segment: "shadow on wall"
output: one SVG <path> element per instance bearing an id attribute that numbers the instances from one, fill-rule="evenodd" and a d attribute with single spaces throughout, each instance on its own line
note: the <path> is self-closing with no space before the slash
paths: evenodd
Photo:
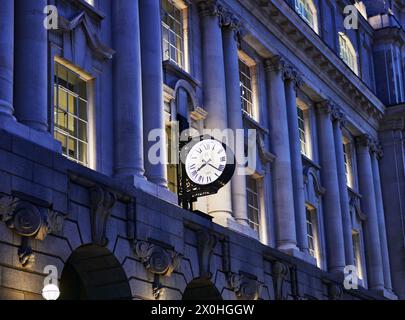
<path id="1" fill-rule="evenodd" d="M 120 263 L 108 249 L 92 245 L 80 247 L 73 252 L 65 265 L 60 282 L 61 300 L 127 300 L 132 298 L 129 282 L 123 269 Z"/>

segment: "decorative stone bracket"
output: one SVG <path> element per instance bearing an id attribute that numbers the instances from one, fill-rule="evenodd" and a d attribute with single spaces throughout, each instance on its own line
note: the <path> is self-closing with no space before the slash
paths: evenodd
<path id="1" fill-rule="evenodd" d="M 205 279 L 211 279 L 212 275 L 210 265 L 211 267 L 211 258 L 218 240 L 216 235 L 206 230 L 202 229 L 197 231 L 197 248 L 198 256 L 199 260 L 200 278 Z"/>
<path id="2" fill-rule="evenodd" d="M 27 201 L 24 201 L 12 196 L 4 196 L 0 198 L 0 220 L 6 223 L 8 227 L 21 237 L 21 244 L 18 250 L 19 262 L 25 267 L 30 267 L 34 263 L 35 259 L 31 246 L 31 239 L 44 240 L 48 234 L 52 232 L 57 233 L 61 232 L 64 216 L 47 208 L 37 206 Z"/>
<path id="3" fill-rule="evenodd" d="M 232 290 L 234 291 L 237 297 L 241 300 L 255 300 L 259 299 L 263 285 L 258 281 L 256 277 L 251 277 L 244 274 L 230 273 L 228 277 L 228 281 Z"/>
<path id="4" fill-rule="evenodd" d="M 160 276 L 164 276 L 168 277 L 171 276 L 174 270 L 178 268 L 181 262 L 183 256 L 179 253 L 173 250 L 164 248 L 158 245 L 145 241 L 135 241 L 133 249 L 135 254 L 141 261 L 147 270 L 153 274 L 154 274 L 153 292 L 155 299 L 159 299 L 160 295 L 162 291 L 162 287 L 160 281 Z"/>
<path id="5" fill-rule="evenodd" d="M 154 274 L 165 276 L 170 276 L 173 272 L 180 264 L 182 257 L 182 255 L 173 250 L 166 249 L 158 245 L 145 241 L 136 241 L 134 247 L 134 251 L 136 256 L 140 258 L 146 269 L 150 272 Z"/>
<path id="6" fill-rule="evenodd" d="M 273 277 L 274 286 L 275 298 L 277 300 L 283 300 L 284 298 L 283 286 L 284 282 L 287 277 L 289 272 L 289 268 L 288 267 L 285 263 L 279 261 L 275 261 L 277 262 L 274 262 L 272 267 Z"/>

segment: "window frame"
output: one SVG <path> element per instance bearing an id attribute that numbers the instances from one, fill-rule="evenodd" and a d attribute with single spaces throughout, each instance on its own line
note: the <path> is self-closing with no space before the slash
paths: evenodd
<path id="1" fill-rule="evenodd" d="M 308 247 L 308 251 L 311 256 L 316 260 L 316 264 L 319 269 L 322 266 L 320 237 L 319 228 L 319 222 L 317 209 L 306 203 L 306 231 L 307 229 L 306 235 Z M 312 235 L 309 234 L 309 226 L 313 227 L 312 228 Z M 312 239 L 312 248 L 311 250 L 310 241 Z"/>
<path id="2" fill-rule="evenodd" d="M 358 55 L 353 45 L 353 44 L 348 36 L 342 32 L 338 32 L 339 42 L 339 56 L 344 63 L 357 75 L 359 75 Z"/>
<path id="3" fill-rule="evenodd" d="M 59 58 L 55 57 L 53 63 L 52 102 L 52 133 L 54 138 L 59 141 L 56 137 L 58 134 L 65 137 L 66 141 L 66 154 L 62 150 L 62 155 L 71 161 L 90 168 L 92 163 L 91 154 L 91 145 L 92 141 L 91 134 L 91 103 L 92 99 L 91 94 L 91 77 L 81 72 L 75 67 Z M 86 95 L 86 99 L 80 96 L 80 94 L 62 85 L 58 81 L 58 73 L 59 68 L 65 69 L 68 77 L 69 74 L 85 82 Z M 57 114 L 58 110 L 66 114 L 66 128 L 58 126 L 58 119 Z M 60 97 L 59 90 L 65 91 L 67 103 L 65 112 L 60 106 L 59 99 Z M 69 139 L 74 141 L 78 157 L 73 157 L 69 155 Z M 80 101 L 85 102 L 86 108 L 86 119 L 80 118 L 79 105 Z M 79 122 L 83 122 L 85 125 L 85 133 L 86 139 L 84 140 L 79 137 Z M 69 118 L 73 118 L 75 121 L 75 130 L 78 132 L 71 134 L 69 131 Z M 69 110 L 69 96 L 71 96 L 75 102 L 75 109 L 72 114 Z M 82 144 L 86 155 L 86 159 L 82 161 L 79 157 L 80 144 Z"/>
<path id="4" fill-rule="evenodd" d="M 246 178 L 246 202 L 248 217 L 248 221 L 249 227 L 257 232 L 260 237 L 261 229 L 261 187 L 259 179 L 253 175 L 247 175 Z M 257 222 L 251 219 L 250 210 L 251 209 L 257 213 Z M 250 199 L 249 192 L 256 200 L 256 204 L 250 204 Z M 250 188 L 249 180 L 253 182 L 255 189 Z"/>
<path id="5" fill-rule="evenodd" d="M 241 109 L 244 114 L 256 122 L 260 122 L 260 112 L 258 104 L 258 98 L 257 93 L 258 89 L 257 80 L 258 74 L 257 65 L 256 61 L 243 51 L 238 51 L 238 64 L 239 68 L 238 68 L 240 84 L 240 89 Z M 251 101 L 247 101 L 242 94 L 242 86 L 251 93 Z M 242 81 L 242 74 L 250 81 L 251 89 L 245 86 Z M 244 107 L 243 102 L 246 101 L 251 104 L 251 112 L 249 113 Z M 242 72 L 241 67 L 241 63 L 249 69 L 249 73 L 248 75 L 244 72 Z"/>
<path id="6" fill-rule="evenodd" d="M 183 70 L 188 71 L 189 67 L 188 54 L 188 34 L 187 32 L 189 24 L 188 21 L 188 8 L 182 1 L 178 0 L 160 0 L 161 6 L 161 17 L 162 39 L 162 60 L 173 64 Z M 180 19 L 177 19 L 172 15 L 164 9 L 163 1 L 165 1 L 174 8 L 179 11 Z M 171 28 L 164 20 L 167 15 L 179 25 L 179 30 L 181 30 L 181 34 L 177 34 L 176 31 Z M 174 34 L 175 39 L 180 41 L 180 49 L 170 41 L 170 34 Z M 181 57 L 179 61 L 172 57 L 170 48 L 174 48 L 176 55 L 180 53 Z M 165 38 L 165 29 L 169 35 L 167 40 Z M 165 44 L 169 49 L 166 57 Z"/>
<path id="7" fill-rule="evenodd" d="M 294 0 L 294 8 L 297 14 L 304 20 L 307 25 L 311 27 L 318 35 L 319 33 L 318 11 L 313 1 L 311 0 Z M 310 13 L 310 18 L 306 15 L 309 15 Z"/>

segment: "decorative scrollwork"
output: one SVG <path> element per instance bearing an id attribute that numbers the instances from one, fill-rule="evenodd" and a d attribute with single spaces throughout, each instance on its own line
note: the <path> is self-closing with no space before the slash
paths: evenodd
<path id="1" fill-rule="evenodd" d="M 274 282 L 275 300 L 283 300 L 284 296 L 283 291 L 283 285 L 284 281 L 287 277 L 289 272 L 289 268 L 288 267 L 285 263 L 278 261 L 277 261 L 273 263 L 272 270 L 273 274 Z"/>
<path id="2" fill-rule="evenodd" d="M 228 278 L 228 281 L 232 290 L 233 290 L 238 298 L 242 300 L 256 300 L 260 297 L 260 293 L 262 288 L 262 284 L 258 282 L 256 278 L 251 277 L 241 274 L 231 273 Z"/>
<path id="3" fill-rule="evenodd" d="M 170 276 L 173 272 L 180 264 L 182 257 L 182 255 L 178 253 L 173 250 L 169 250 L 162 247 L 149 242 L 143 241 L 136 241 L 134 247 L 135 255 L 140 258 L 146 269 L 150 272 L 154 274 L 165 276 Z"/>

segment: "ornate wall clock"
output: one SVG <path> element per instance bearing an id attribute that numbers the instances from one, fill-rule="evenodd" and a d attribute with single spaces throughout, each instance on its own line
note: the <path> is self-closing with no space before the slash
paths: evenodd
<path id="1" fill-rule="evenodd" d="M 181 187 L 179 196 L 183 199 L 191 202 L 195 201 L 199 197 L 217 193 L 219 189 L 226 185 L 231 179 L 235 171 L 235 155 L 229 147 L 208 135 L 194 138 L 182 147 L 181 152 L 182 166 L 181 174 L 182 178 L 180 182 Z"/>

